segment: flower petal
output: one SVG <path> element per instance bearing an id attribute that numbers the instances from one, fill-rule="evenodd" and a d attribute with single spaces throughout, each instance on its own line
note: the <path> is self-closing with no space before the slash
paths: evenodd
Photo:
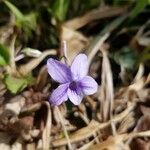
<path id="1" fill-rule="evenodd" d="M 89 76 L 85 76 L 84 78 L 79 81 L 80 84 L 80 88 L 81 87 L 84 94 L 86 95 L 90 95 L 96 93 L 98 88 L 98 84 L 96 82 L 93 78 Z"/>
<path id="2" fill-rule="evenodd" d="M 87 75 L 88 71 L 88 60 L 86 55 L 84 54 L 80 54 L 76 56 L 71 66 L 71 70 L 72 74 L 74 80 L 82 79 L 83 77 Z"/>
<path id="3" fill-rule="evenodd" d="M 67 100 L 68 99 L 67 92 L 69 86 L 68 82 L 67 84 L 62 84 L 59 86 L 57 86 L 59 87 L 55 89 L 52 93 L 49 99 L 49 102 L 53 105 L 60 105 L 62 102 Z"/>
<path id="4" fill-rule="evenodd" d="M 83 94 L 81 92 L 80 94 L 73 90 L 72 90 L 69 88 L 67 92 L 68 93 L 68 97 L 73 104 L 75 105 L 79 105 L 81 102 L 83 98 Z"/>
<path id="5" fill-rule="evenodd" d="M 52 78 L 56 81 L 60 83 L 66 83 L 71 81 L 71 73 L 70 68 L 66 65 L 54 59 L 51 58 L 47 60 L 47 64 L 48 72 Z"/>

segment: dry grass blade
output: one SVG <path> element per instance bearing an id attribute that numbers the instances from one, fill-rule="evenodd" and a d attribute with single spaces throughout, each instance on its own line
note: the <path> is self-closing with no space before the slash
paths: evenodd
<path id="1" fill-rule="evenodd" d="M 65 136 L 67 141 L 68 147 L 70 150 L 74 150 L 73 149 L 71 145 L 71 142 L 66 128 L 64 123 L 63 118 L 60 111 L 58 107 L 56 107 L 56 110 L 58 114 L 59 118 L 63 128 Z"/>
<path id="2" fill-rule="evenodd" d="M 149 46 L 150 44 L 150 38 L 149 37 L 150 33 L 149 29 L 145 34 L 144 32 L 147 27 L 149 27 L 150 23 L 150 20 L 149 20 L 141 27 L 140 28 L 135 37 L 138 43 L 143 46 Z"/>
<path id="3" fill-rule="evenodd" d="M 29 150 L 36 150 L 36 148 L 35 143 L 30 143 L 26 145 L 26 149 Z"/>
<path id="4" fill-rule="evenodd" d="M 137 82 L 135 82 L 129 86 L 129 90 L 133 90 L 138 91 L 140 90 L 145 86 L 150 83 L 150 74 L 146 77 L 147 78 L 143 77 L 140 79 L 135 81 Z"/>
<path id="5" fill-rule="evenodd" d="M 10 66 L 7 67 L 7 69 L 8 73 L 12 74 L 16 74 L 17 73 L 16 70 L 15 57 L 15 47 L 16 35 L 14 35 L 12 40 L 11 43 L 10 48 L 9 46 L 10 56 Z"/>
<path id="6" fill-rule="evenodd" d="M 11 149 L 10 145 L 3 143 L 0 144 L 0 149 L 7 150 L 11 150 Z"/>
<path id="7" fill-rule="evenodd" d="M 11 63 L 10 61 L 11 68 L 12 70 L 16 70 L 15 57 L 15 46 L 16 36 L 14 36 L 12 41 L 10 49 L 11 57 Z"/>
<path id="8" fill-rule="evenodd" d="M 40 64 L 43 59 L 49 55 L 56 55 L 56 50 L 49 50 L 45 51 L 41 54 L 42 55 L 37 58 L 33 59 L 29 62 L 26 64 L 22 65 L 19 67 L 19 71 L 22 75 L 26 75 Z"/>
<path id="9" fill-rule="evenodd" d="M 96 20 L 109 17 L 115 16 L 125 13 L 127 11 L 127 7 L 110 7 L 106 6 L 104 7 L 100 7 L 99 9 L 93 10 L 90 12 L 89 12 L 83 16 L 81 17 L 76 18 L 65 23 L 64 22 L 64 26 L 65 26 L 71 29 L 76 30 L 95 20 Z"/>
<path id="10" fill-rule="evenodd" d="M 128 134 L 127 135 L 125 138 L 126 141 L 127 139 L 133 137 L 131 138 L 142 137 L 150 137 L 150 130 L 146 131 L 140 132 L 135 132 Z"/>
<path id="11" fill-rule="evenodd" d="M 134 114 L 135 113 L 131 112 L 122 120 L 121 125 L 120 123 L 118 130 L 117 128 L 117 133 L 120 134 L 127 132 L 129 128 L 130 128 L 134 125 L 135 121 Z"/>
<path id="12" fill-rule="evenodd" d="M 106 51 L 102 49 L 102 51 L 101 49 L 103 55 L 102 70 L 102 78 L 101 89 L 99 98 L 101 103 L 101 108 L 100 108 L 103 118 L 104 121 L 108 120 L 107 119 L 112 117 L 113 102 L 114 98 L 114 92 L 113 85 L 112 72 L 110 67 L 110 63 L 108 58 L 107 53 Z M 105 106 L 107 107 L 104 107 Z"/>
<path id="13" fill-rule="evenodd" d="M 77 131 L 70 136 L 70 142 L 73 143 L 83 140 L 91 136 L 98 130 L 99 123 L 98 122 L 93 120 L 93 121 L 90 122 L 88 126 L 81 129 Z M 67 143 L 66 139 L 62 138 L 64 139 L 57 140 L 52 142 L 53 146 L 56 147 L 64 145 L 68 144 Z"/>
<path id="14" fill-rule="evenodd" d="M 111 137 L 111 135 L 108 139 L 98 144 L 92 146 L 87 150 L 101 150 L 106 149 L 111 150 L 115 149 L 113 150 L 119 150 L 119 146 L 120 148 L 120 150 L 124 150 L 121 148 L 121 143 L 124 138 L 125 135 L 118 135 L 114 137 Z"/>
<path id="15" fill-rule="evenodd" d="M 18 142 L 16 142 L 12 145 L 11 150 L 22 150 L 23 148 L 23 147 L 22 143 L 21 143 L 17 141 Z"/>
<path id="16" fill-rule="evenodd" d="M 96 140 L 94 138 L 93 140 L 83 146 L 76 150 L 86 150 L 95 143 Z M 96 138 L 97 138 L 97 137 L 96 136 Z"/>
<path id="17" fill-rule="evenodd" d="M 89 64 L 90 64 L 92 60 L 98 51 L 102 46 L 106 39 L 109 37 L 110 33 L 108 33 L 104 34 L 100 39 L 98 36 L 99 40 L 98 41 L 94 46 L 88 55 Z"/>
<path id="18" fill-rule="evenodd" d="M 71 143 L 75 143 L 86 139 L 87 138 L 91 137 L 92 136 L 98 131 L 103 128 L 107 127 L 108 126 L 113 122 L 117 122 L 122 120 L 130 111 L 132 111 L 135 106 L 136 105 L 132 104 L 128 106 L 128 108 L 118 115 L 117 115 L 113 118 L 107 122 L 105 123 L 101 123 L 101 124 L 98 122 L 94 120 L 90 122 L 88 126 L 81 129 L 75 132 L 71 135 L 70 136 L 70 141 Z M 52 142 L 52 144 L 54 147 L 58 147 L 64 145 L 68 144 L 67 143 L 67 142 L 66 138 L 61 138 L 63 139 L 59 139 Z"/>
<path id="19" fill-rule="evenodd" d="M 116 149 L 120 150 L 118 149 L 122 150 L 121 149 L 123 150 L 125 148 L 121 146 L 125 146 L 124 145 L 122 142 L 126 141 L 127 139 L 133 137 L 131 138 L 140 137 L 150 137 L 150 131 L 143 131 L 145 132 L 133 133 L 127 134 L 123 134 L 112 137 L 111 136 L 106 140 L 101 143 L 94 145 L 89 148 L 89 150 L 101 150 L 106 149 L 111 150 Z"/>
<path id="20" fill-rule="evenodd" d="M 14 28 L 12 24 L 8 23 L 7 25 L 3 26 L 0 27 L 0 40 L 2 44 L 8 44 L 10 40 L 9 38 L 14 34 Z"/>
<path id="21" fill-rule="evenodd" d="M 51 117 L 51 111 L 50 106 L 48 102 L 45 102 L 42 104 L 46 105 L 47 109 L 47 118 L 45 127 L 43 131 L 42 138 L 42 142 L 43 150 L 49 150 L 50 146 L 50 139 L 51 125 L 52 120 Z"/>

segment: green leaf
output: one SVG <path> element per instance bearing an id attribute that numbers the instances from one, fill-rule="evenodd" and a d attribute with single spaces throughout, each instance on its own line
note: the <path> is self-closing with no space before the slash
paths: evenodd
<path id="1" fill-rule="evenodd" d="M 127 69 L 133 69 L 137 59 L 137 55 L 136 52 L 128 47 L 123 47 L 121 50 L 116 52 L 112 54 L 114 56 L 112 56 L 116 63 L 117 63 Z"/>
<path id="2" fill-rule="evenodd" d="M 8 49 L 4 46 L 5 45 L 0 44 L 0 66 L 4 66 L 9 64 L 10 57 Z"/>
<path id="3" fill-rule="evenodd" d="M 29 74 L 25 77 L 16 77 L 9 75 L 5 75 L 4 82 L 7 88 L 12 94 L 16 94 L 16 93 L 20 92 L 29 85 L 32 85 L 34 81 L 34 79 L 32 75 L 33 74 Z"/>
<path id="4" fill-rule="evenodd" d="M 21 28 L 29 35 L 31 35 L 31 30 L 35 30 L 37 25 L 37 17 L 36 13 L 32 12 L 26 15 L 23 14 L 16 6 L 11 3 L 7 1 L 4 1 L 5 3 L 14 15 L 15 15 L 16 19 L 16 26 L 20 27 Z"/>
<path id="5" fill-rule="evenodd" d="M 26 15 L 24 15 L 24 19 L 22 20 L 21 25 L 22 29 L 26 32 L 24 33 L 28 33 L 26 34 L 30 36 L 31 35 L 31 31 L 34 31 L 36 29 L 37 25 L 37 17 L 36 13 L 32 12 L 30 14 Z"/>
<path id="6" fill-rule="evenodd" d="M 4 2 L 13 13 L 15 16 L 17 20 L 23 20 L 24 16 L 18 8 L 8 1 L 5 0 Z"/>
<path id="7" fill-rule="evenodd" d="M 37 20 L 36 22 L 37 17 L 36 13 L 31 12 L 30 14 L 24 16 L 24 22 L 26 23 L 26 27 L 27 25 L 29 29 L 34 30 L 35 30 L 35 29 L 37 25 Z"/>
<path id="8" fill-rule="evenodd" d="M 133 9 L 130 14 L 130 19 L 134 19 L 139 13 L 141 13 L 146 6 L 147 5 L 149 4 L 149 0 L 137 0 L 136 3 L 135 7 Z"/>
<path id="9" fill-rule="evenodd" d="M 70 0 L 55 0 L 52 6 L 52 12 L 55 17 L 58 21 L 63 21 L 67 18 L 66 17 L 68 11 L 68 7 L 70 2 Z"/>

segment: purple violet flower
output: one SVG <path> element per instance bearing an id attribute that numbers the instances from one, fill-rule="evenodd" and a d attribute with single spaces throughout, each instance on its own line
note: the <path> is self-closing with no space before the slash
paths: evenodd
<path id="1" fill-rule="evenodd" d="M 60 83 L 60 84 L 52 93 L 49 100 L 52 105 L 59 105 L 63 102 L 68 100 L 68 97 L 74 105 L 78 105 L 82 102 L 81 101 L 85 95 L 89 95 L 93 94 L 98 91 L 97 90 L 98 86 L 96 82 L 92 77 L 88 76 L 87 75 L 89 66 L 87 56 L 84 54 L 80 54 L 78 55 L 77 55 L 71 65 L 71 66 L 61 63 L 61 62 L 51 58 L 47 60 L 47 64 L 48 72 L 50 75 L 55 81 Z"/>

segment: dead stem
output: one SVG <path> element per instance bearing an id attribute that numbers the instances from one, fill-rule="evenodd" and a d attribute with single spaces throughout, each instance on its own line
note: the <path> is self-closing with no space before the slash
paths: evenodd
<path id="1" fill-rule="evenodd" d="M 57 112 L 61 123 L 63 128 L 64 132 L 67 142 L 69 150 L 73 150 L 72 146 L 71 145 L 71 144 L 67 130 L 64 123 L 63 118 L 60 111 L 58 107 L 56 105 L 55 109 L 56 107 L 56 112 Z"/>

